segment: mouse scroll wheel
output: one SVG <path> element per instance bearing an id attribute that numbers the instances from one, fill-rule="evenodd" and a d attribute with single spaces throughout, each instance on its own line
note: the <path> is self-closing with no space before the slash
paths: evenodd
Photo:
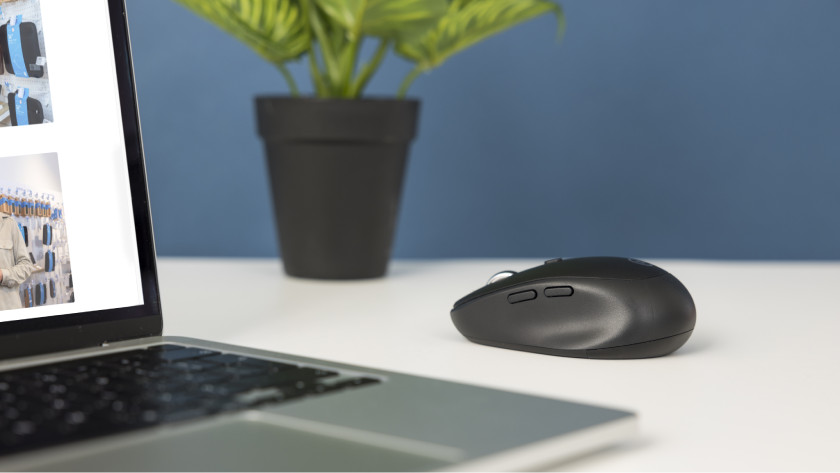
<path id="1" fill-rule="evenodd" d="M 495 274 L 487 281 L 486 286 L 500 281 L 518 273 L 514 271 L 503 271 Z"/>

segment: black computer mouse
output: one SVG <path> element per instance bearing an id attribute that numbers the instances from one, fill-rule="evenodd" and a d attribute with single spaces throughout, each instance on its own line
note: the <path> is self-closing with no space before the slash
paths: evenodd
<path id="1" fill-rule="evenodd" d="M 611 257 L 588 257 L 550 260 L 543 265 L 517 273 L 509 272 L 499 273 L 486 285 L 456 302 L 451 312 L 451 318 L 456 327 L 467 339 L 480 344 L 539 353 L 571 357 L 605 359 L 628 359 L 658 357 L 669 354 L 681 347 L 691 335 L 696 322 L 696 309 L 690 293 L 678 279 L 660 268 L 638 259 Z"/>

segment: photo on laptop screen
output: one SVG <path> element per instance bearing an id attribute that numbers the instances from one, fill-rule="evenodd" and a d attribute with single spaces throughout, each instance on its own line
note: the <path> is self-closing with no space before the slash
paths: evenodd
<path id="1" fill-rule="evenodd" d="M 36 125 L 53 121 L 52 105 L 44 39 L 41 4 L 41 0 L 0 0 L 0 127 Z"/>
<path id="2" fill-rule="evenodd" d="M 0 158 L 0 269 L 0 311 L 4 311 L 70 303 L 75 301 L 69 250 L 57 153 Z"/>

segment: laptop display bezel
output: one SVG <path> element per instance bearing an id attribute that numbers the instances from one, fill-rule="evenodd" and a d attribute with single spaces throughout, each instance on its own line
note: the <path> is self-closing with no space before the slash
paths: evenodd
<path id="1" fill-rule="evenodd" d="M 160 335 L 162 331 L 162 317 L 156 267 L 155 249 L 137 102 L 125 2 L 124 0 L 108 0 L 120 102 L 126 149 L 126 154 L 132 202 L 144 304 L 137 306 L 0 323 L 0 360 L 96 346 L 111 342 Z M 95 295 L 80 294 L 81 298 Z"/>

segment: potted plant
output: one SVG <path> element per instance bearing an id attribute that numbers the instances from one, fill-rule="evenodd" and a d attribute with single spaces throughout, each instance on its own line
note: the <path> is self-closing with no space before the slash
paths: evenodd
<path id="1" fill-rule="evenodd" d="M 558 20 L 558 31 L 563 32 L 564 19 L 561 7 L 550 0 L 175 0 L 245 43 L 277 68 L 286 81 L 291 96 L 256 97 L 258 128 L 265 143 L 282 256 L 286 272 L 292 276 L 334 279 L 370 278 L 384 276 L 390 256 L 408 150 L 417 128 L 419 101 L 405 98 L 412 83 L 420 75 L 441 65 L 452 55 L 510 27 L 545 14 L 554 13 Z M 395 98 L 364 98 L 364 89 L 390 50 L 413 63 L 414 67 L 397 89 Z M 298 86 L 286 65 L 299 59 L 308 62 L 315 97 L 301 97 Z M 376 41 L 375 52 L 364 61 L 360 56 L 365 40 Z"/>

